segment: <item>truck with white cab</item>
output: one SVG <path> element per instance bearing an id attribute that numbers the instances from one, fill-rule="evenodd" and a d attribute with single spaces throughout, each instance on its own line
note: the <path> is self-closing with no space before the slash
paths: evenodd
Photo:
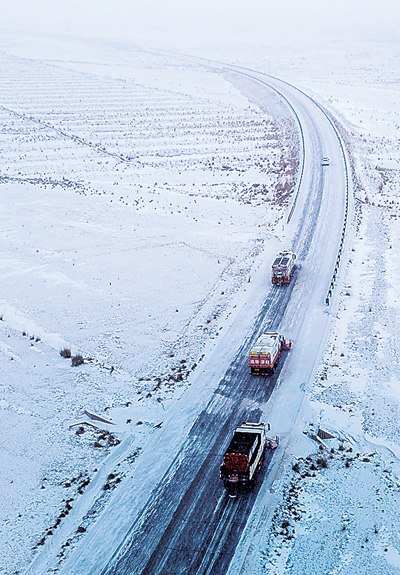
<path id="1" fill-rule="evenodd" d="M 289 350 L 291 347 L 291 342 L 285 340 L 284 336 L 281 335 L 276 332 L 266 332 L 262 334 L 252 346 L 248 360 L 248 364 L 250 369 L 250 373 L 254 375 L 272 375 L 276 366 L 277 366 L 282 350 Z"/>

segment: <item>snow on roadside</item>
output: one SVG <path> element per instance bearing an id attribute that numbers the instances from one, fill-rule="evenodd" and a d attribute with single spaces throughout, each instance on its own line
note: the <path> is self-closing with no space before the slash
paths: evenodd
<path id="1" fill-rule="evenodd" d="M 283 493 L 283 503 L 275 512 L 261 558 L 261 572 L 276 575 L 286 573 L 300 574 L 305 573 L 397 573 L 400 567 L 399 532 L 392 526 L 398 524 L 397 507 L 400 491 L 400 483 L 392 477 L 392 468 L 375 452 L 358 452 L 347 442 L 328 442 L 333 447 L 297 460 L 288 474 Z"/>
<path id="2" fill-rule="evenodd" d="M 279 71 L 279 75 L 300 86 L 340 119 L 343 136 L 350 152 L 354 182 L 355 212 L 347 238 L 346 255 L 342 262 L 336 308 L 333 312 L 329 342 L 311 387 L 308 402 L 304 402 L 304 431 L 309 434 L 311 422 L 315 434 L 319 426 L 333 433 L 336 439 L 324 441 L 328 447 L 319 450 L 318 443 L 309 439 L 295 443 L 280 470 L 281 474 L 264 498 L 266 517 L 262 526 L 264 530 L 257 546 L 245 539 L 243 547 L 250 546 L 245 568 L 260 574 L 335 574 L 400 573 L 400 524 L 397 513 L 400 497 L 400 432 L 399 419 L 400 397 L 400 365 L 397 351 L 399 338 L 400 233 L 398 223 L 400 215 L 399 191 L 400 181 L 398 138 L 400 134 L 399 110 L 400 94 L 397 86 L 396 57 L 399 45 L 382 43 L 372 46 L 333 44 L 318 48 L 318 60 L 311 57 L 315 48 L 304 50 L 302 60 L 294 66 L 290 50 L 271 51 L 275 56 L 269 63 Z M 276 506 L 268 516 L 267 511 L 273 496 Z"/>
<path id="3" fill-rule="evenodd" d="M 118 48 L 108 46 L 101 55 L 80 59 L 81 46 L 71 43 L 67 58 L 42 65 L 48 53 L 31 54 L 39 63 L 24 62 L 25 68 L 63 87 L 66 78 L 73 78 L 73 90 L 60 93 L 61 109 L 41 106 L 51 98 L 42 92 L 29 110 L 23 109 L 28 99 L 14 82 L 12 108 L 0 111 L 6 126 L 3 152 L 7 154 L 7 190 L 19 197 L 18 209 L 26 205 L 26 220 L 33 209 L 31 185 L 41 186 L 43 222 L 56 218 L 65 231 L 58 244 L 47 232 L 45 249 L 34 241 L 31 253 L 27 250 L 33 231 L 12 212 L 7 219 L 20 225 L 6 253 L 2 264 L 9 275 L 9 293 L 4 302 L 13 315 L 34 323 L 17 326 L 29 335 L 22 336 L 6 324 L 0 350 L 7 360 L 16 362 L 0 407 L 7 415 L 11 447 L 19 444 L 21 433 L 46 439 L 46 453 L 38 460 L 37 440 L 21 444 L 33 452 L 31 478 L 24 471 L 25 455 L 12 455 L 6 475 L 18 471 L 17 490 L 3 481 L 2 494 L 12 493 L 12 508 L 3 523 L 17 539 L 15 546 L 6 548 L 12 564 L 27 564 L 15 554 L 19 545 L 22 554 L 38 542 L 60 512 L 60 500 L 75 497 L 87 471 L 96 469 L 105 456 L 92 448 L 99 435 L 90 430 L 75 438 L 58 423 L 75 423 L 87 405 L 113 419 L 121 437 L 133 430 L 132 456 L 149 433 L 156 433 L 164 411 L 183 390 L 188 372 L 183 359 L 191 366 L 200 359 L 204 342 L 214 337 L 227 319 L 233 297 L 247 279 L 253 258 L 265 245 L 265 238 L 274 241 L 274 226 L 281 213 L 272 190 L 285 182 L 280 161 L 282 141 L 277 141 L 273 126 L 259 121 L 259 113 L 244 82 L 234 81 L 235 91 L 225 78 L 174 66 L 175 72 L 141 54 L 139 66 L 134 66 L 130 51 L 117 62 Z M 398 353 L 400 245 L 399 219 L 399 138 L 398 45 L 380 42 L 372 45 L 335 43 L 294 49 L 274 46 L 220 55 L 220 59 L 249 65 L 287 79 L 311 94 L 341 121 L 354 166 L 356 204 L 354 230 L 340 273 L 341 292 L 328 347 L 313 383 L 308 415 L 337 436 L 321 454 L 315 441 L 295 448 L 277 484 L 271 525 L 267 523 L 252 567 L 256 573 L 400 573 L 397 508 L 399 500 L 399 370 Z M 165 249 L 160 278 L 173 260 L 175 276 L 168 285 L 169 295 L 177 288 L 179 307 L 171 295 L 163 309 L 157 297 L 149 312 L 145 308 L 151 283 L 135 293 L 136 306 L 132 305 L 131 276 L 112 256 L 121 242 L 126 253 L 134 245 L 147 255 Z M 52 288 L 73 290 L 86 303 L 69 318 L 63 317 L 63 306 L 51 317 L 41 309 L 33 294 L 15 284 L 25 273 L 36 278 L 36 290 L 49 281 Z M 93 355 L 95 362 L 74 373 L 45 336 L 64 338 L 74 350 Z M 207 285 L 195 274 L 192 286 L 202 292 L 182 306 L 186 278 L 173 256 L 179 249 L 194 267 L 209 270 Z M 52 485 L 42 490 L 43 472 L 68 448 L 75 488 L 63 486 L 68 470 L 63 459 L 51 477 Z M 96 94 L 103 90 L 109 95 L 106 107 L 114 112 L 96 117 L 80 94 Z M 142 375 L 143 350 L 155 361 L 160 351 L 168 369 Z M 26 55 L 26 48 L 16 42 L 4 58 L 15 82 L 18 58 Z M 41 415 L 53 424 L 54 434 L 25 424 Z M 266 145 L 259 153 L 248 140 L 239 139 L 244 127 Z M 14 513 L 25 500 L 33 502 L 28 522 Z M 80 198 L 68 219 L 59 218 L 59 205 L 71 206 Z M 161 109 L 176 119 L 170 125 L 157 125 Z M 126 93 L 129 106 L 114 107 L 115 95 Z M 188 131 L 176 125 L 182 111 L 187 109 Z M 150 102 L 144 116 L 132 103 L 146 99 Z M 47 406 L 51 380 L 55 380 L 53 411 Z M 125 121 L 133 107 L 138 114 L 135 128 Z M 164 240 L 175 226 L 172 243 L 157 243 L 161 229 Z M 124 136 L 110 136 L 119 124 L 126 127 Z M 112 294 L 106 290 L 105 274 L 110 283 L 119 282 Z M 51 309 L 68 293 L 56 291 Z M 174 149 L 164 153 L 174 127 Z M 34 504 L 32 495 L 46 491 L 46 498 Z M 107 259 L 96 258 L 99 248 L 109 250 Z M 256 165 L 244 172 L 248 158 L 257 158 Z M 31 384 L 18 395 L 16 391 L 28 377 Z M 127 460 L 112 461 L 110 467 L 127 466 Z M 149 278 L 152 259 L 140 274 Z M 133 390 L 141 400 L 123 408 L 132 398 Z M 37 358 L 43 360 L 37 376 L 33 375 Z M 64 104 L 74 96 L 77 101 L 68 111 Z M 150 346 L 157 332 L 162 347 Z M 98 135 L 98 125 L 108 126 L 107 134 Z M 94 292 L 101 313 L 90 304 Z M 86 247 L 75 257 L 73 244 Z M 259 207 L 269 194 L 268 211 Z M 28 339 L 39 334 L 45 338 L 41 342 Z M 198 126 L 208 125 L 205 139 Z M 122 302 L 127 318 L 115 307 Z M 76 135 L 82 136 L 81 148 L 76 147 Z M 143 264 L 139 254 L 131 265 Z M 136 338 L 130 333 L 134 316 Z M 19 174 L 22 158 L 27 171 Z M 76 403 L 76 397 L 85 394 L 85 401 Z M 35 403 L 28 397 L 35 388 Z M 22 258 L 20 241 L 26 242 Z M 79 274 L 72 270 L 81 261 Z M 65 164 L 71 169 L 65 180 Z M 25 129 L 31 115 L 31 129 Z"/>
<path id="4" fill-rule="evenodd" d="M 43 549 L 55 549 L 62 560 L 104 507 L 109 496 L 140 457 L 142 444 L 162 426 L 165 411 L 180 398 L 199 362 L 233 316 L 262 253 L 278 246 L 275 229 L 288 203 L 297 168 L 295 127 L 287 120 L 283 130 L 267 112 L 268 104 L 262 110 L 222 76 L 181 65 L 165 72 L 166 61 L 156 70 L 152 56 L 112 49 L 93 55 L 82 65 L 82 45 L 58 46 L 50 57 L 23 40 L 8 43 L 3 36 L 0 59 L 7 82 L 2 93 L 0 147 L 5 162 L 0 175 L 2 299 L 0 303 L 0 351 L 3 363 L 0 405 L 0 454 L 1 554 L 0 571 L 9 574 L 19 572 Z M 73 368 L 70 358 L 59 355 L 62 348 L 82 357 L 85 363 Z M 271 97 L 272 113 L 278 103 Z"/>

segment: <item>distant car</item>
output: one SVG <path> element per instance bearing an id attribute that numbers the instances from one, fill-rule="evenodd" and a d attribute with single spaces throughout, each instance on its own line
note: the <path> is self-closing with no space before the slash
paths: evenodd
<path id="1" fill-rule="evenodd" d="M 323 157 L 321 161 L 322 166 L 328 166 L 330 163 L 330 161 L 328 157 Z"/>

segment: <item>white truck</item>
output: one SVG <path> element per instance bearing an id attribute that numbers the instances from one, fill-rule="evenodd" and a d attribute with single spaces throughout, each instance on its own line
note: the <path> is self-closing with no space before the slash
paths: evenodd
<path id="1" fill-rule="evenodd" d="M 288 350 L 291 346 L 291 342 L 287 342 L 284 337 L 276 332 L 265 332 L 260 336 L 252 347 L 249 355 L 248 364 L 250 368 L 250 373 L 254 375 L 272 375 L 277 364 L 281 353 L 284 349 Z"/>
<path id="2" fill-rule="evenodd" d="M 279 286 L 283 284 L 289 284 L 291 280 L 292 274 L 296 267 L 295 261 L 297 256 L 292 252 L 288 250 L 283 250 L 277 254 L 274 261 L 272 265 L 271 274 L 271 279 L 272 283 Z"/>

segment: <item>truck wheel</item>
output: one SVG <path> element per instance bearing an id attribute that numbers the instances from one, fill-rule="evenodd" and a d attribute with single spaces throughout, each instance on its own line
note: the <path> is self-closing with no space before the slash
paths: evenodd
<path id="1" fill-rule="evenodd" d="M 229 496 L 229 497 L 233 498 L 237 497 L 238 493 L 238 483 L 232 483 L 228 481 L 225 484 L 225 488 Z"/>

